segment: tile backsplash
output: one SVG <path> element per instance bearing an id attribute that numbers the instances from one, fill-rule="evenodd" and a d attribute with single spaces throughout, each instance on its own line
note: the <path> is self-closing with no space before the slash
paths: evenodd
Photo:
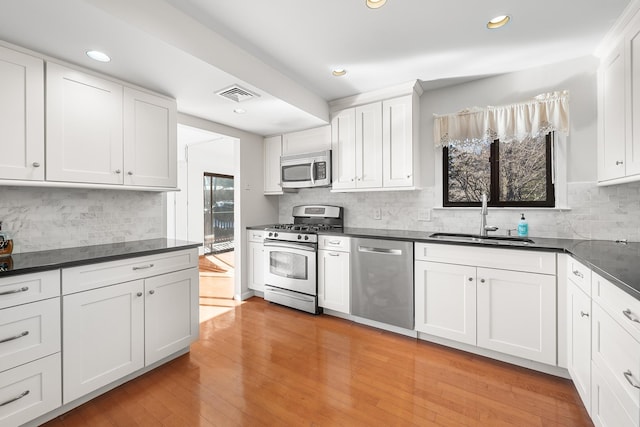
<path id="1" fill-rule="evenodd" d="M 568 184 L 568 202 L 570 209 L 565 211 L 537 209 L 489 209 L 487 224 L 498 226 L 497 234 L 505 235 L 507 229 L 516 229 L 520 212 L 524 212 L 529 224 L 529 236 L 607 240 L 625 239 L 640 243 L 640 182 L 599 188 L 594 182 Z M 279 222 L 291 222 L 292 207 L 301 204 L 325 204 L 343 206 L 345 210 L 345 226 L 348 227 L 471 233 L 478 233 L 480 222 L 479 208 L 445 209 L 432 209 L 436 205 L 434 187 L 420 190 L 410 191 L 346 193 L 331 193 L 327 188 L 303 189 L 296 193 L 287 193 L 279 198 Z M 381 209 L 381 220 L 374 219 L 374 209 Z M 430 221 L 420 221 L 426 214 L 430 214 Z"/>
<path id="2" fill-rule="evenodd" d="M 102 190 L 20 187 L 0 187 L 0 219 L 3 223 L 3 228 L 14 240 L 14 253 L 147 239 L 165 236 L 162 193 L 114 190 Z"/>

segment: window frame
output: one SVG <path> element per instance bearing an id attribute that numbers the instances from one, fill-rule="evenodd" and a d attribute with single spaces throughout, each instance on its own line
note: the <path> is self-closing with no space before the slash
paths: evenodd
<path id="1" fill-rule="evenodd" d="M 519 201 L 515 202 L 501 201 L 495 199 L 494 195 L 499 193 L 499 142 L 498 138 L 490 144 L 490 185 L 489 198 L 487 204 L 490 207 L 496 207 L 529 208 L 533 207 L 540 208 L 556 208 L 556 190 L 554 180 L 554 139 L 553 132 L 549 132 L 545 137 L 546 170 L 545 174 L 546 178 L 547 193 L 547 199 L 543 201 Z M 442 147 L 442 199 L 443 207 L 447 208 L 456 207 L 477 207 L 481 206 L 481 201 L 475 202 L 449 202 L 448 197 L 449 193 L 448 146 Z"/>

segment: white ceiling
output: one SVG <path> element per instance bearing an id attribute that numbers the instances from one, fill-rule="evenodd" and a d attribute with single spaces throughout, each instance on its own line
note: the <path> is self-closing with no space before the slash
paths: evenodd
<path id="1" fill-rule="evenodd" d="M 364 0 L 270 0 L 0 0 L 0 39 L 176 97 L 179 111 L 262 135 L 269 135 L 318 126 L 326 123 L 329 117 L 327 101 L 419 79 L 426 89 L 491 75 L 539 66 L 591 54 L 630 0 L 540 0 L 536 1 L 486 0 L 429 1 L 423 0 L 388 0 L 385 6 L 376 10 L 366 9 Z M 218 97 L 214 92 L 237 83 L 261 96 L 240 104 Z M 83 56 L 87 49 L 102 49 L 114 58 L 109 64 L 96 63 Z M 484 27 L 489 18 L 502 14 L 511 14 L 512 21 L 501 29 L 490 31 Z M 334 67 L 344 67 L 349 73 L 340 79 L 330 75 Z M 241 116 L 232 111 L 239 106 L 248 111 Z"/>

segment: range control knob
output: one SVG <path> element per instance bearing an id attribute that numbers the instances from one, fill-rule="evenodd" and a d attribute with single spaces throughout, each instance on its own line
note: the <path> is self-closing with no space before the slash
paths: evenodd
<path id="1" fill-rule="evenodd" d="M 278 237 L 278 233 L 276 231 L 274 234 L 274 237 Z"/>
<path id="2" fill-rule="evenodd" d="M 307 235 L 305 235 L 304 238 L 305 240 L 309 240 L 309 236 Z"/>
<path id="3" fill-rule="evenodd" d="M 302 239 L 302 237 L 299 233 L 299 235 L 297 235 L 297 239 L 300 239 L 298 240 Z"/>
<path id="4" fill-rule="evenodd" d="M 273 236 L 273 232 L 269 232 L 268 235 L 268 237 L 272 237 Z"/>

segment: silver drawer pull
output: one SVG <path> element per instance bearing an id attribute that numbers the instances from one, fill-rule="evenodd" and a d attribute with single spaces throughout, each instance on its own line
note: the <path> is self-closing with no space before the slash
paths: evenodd
<path id="1" fill-rule="evenodd" d="M 26 292 L 29 290 L 29 287 L 24 287 L 17 289 L 8 291 L 0 292 L 0 296 L 8 295 L 17 293 Z"/>
<path id="2" fill-rule="evenodd" d="M 28 335 L 29 333 L 29 331 L 23 331 L 23 332 L 17 335 L 10 337 L 2 339 L 0 339 L 0 344 L 18 339 Z"/>
<path id="3" fill-rule="evenodd" d="M 335 256 L 333 257 L 338 256 L 340 255 L 337 253 L 332 252 L 328 252 L 329 257 L 330 256 Z"/>
<path id="4" fill-rule="evenodd" d="M 623 313 L 625 316 L 626 317 L 633 322 L 640 323 L 640 319 L 634 314 L 632 312 L 630 309 L 627 309 L 623 311 Z"/>
<path id="5" fill-rule="evenodd" d="M 575 270 L 574 269 L 573 274 L 576 276 L 580 278 L 584 278 L 584 277 L 583 273 L 579 272 L 581 271 Z"/>
<path id="6" fill-rule="evenodd" d="M 147 265 L 141 266 L 135 266 L 134 265 L 133 270 L 139 270 L 146 269 L 154 267 L 154 263 L 153 265 L 152 263 Z"/>
<path id="7" fill-rule="evenodd" d="M 339 239 L 338 241 L 334 240 L 335 241 L 330 241 L 327 243 L 334 245 L 339 245 L 340 243 Z"/>
<path id="8" fill-rule="evenodd" d="M 23 398 L 23 397 L 27 396 L 30 392 L 31 391 L 27 390 L 15 397 L 4 402 L 0 403 L 0 407 L 4 406 Z"/>
<path id="9" fill-rule="evenodd" d="M 633 375 L 631 371 L 629 370 L 626 371 L 622 373 L 627 381 L 628 381 L 631 386 L 635 388 L 640 389 L 640 385 L 634 383 L 633 379 Z"/>

